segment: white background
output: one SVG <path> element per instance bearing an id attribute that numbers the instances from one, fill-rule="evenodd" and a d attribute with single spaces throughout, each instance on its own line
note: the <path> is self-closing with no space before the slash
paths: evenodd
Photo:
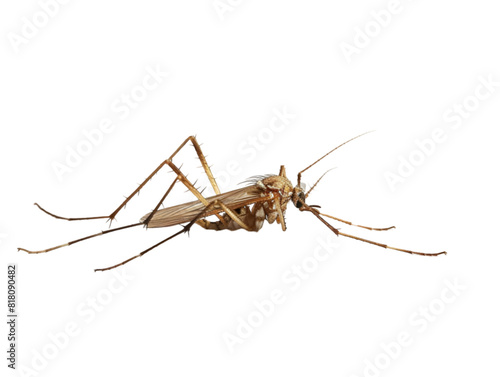
<path id="1" fill-rule="evenodd" d="M 18 264 L 18 362 L 34 372 L 20 375 L 81 376 L 95 375 L 342 376 L 394 376 L 493 375 L 498 369 L 498 239 L 498 137 L 500 86 L 487 99 L 473 101 L 480 77 L 500 82 L 500 63 L 498 10 L 491 1 L 401 1 L 395 14 L 378 31 L 373 11 L 386 15 L 388 1 L 329 2 L 325 1 L 222 1 L 230 10 L 218 12 L 208 0 L 184 2 L 72 1 L 61 6 L 15 51 L 13 33 L 21 37 L 26 20 L 45 21 L 39 1 L 18 1 L 0 6 L 2 31 L 0 141 L 2 187 L 0 220 L 2 272 L 10 261 Z M 373 232 L 333 222 L 344 231 L 396 246 L 424 252 L 448 251 L 448 255 L 431 258 L 413 256 L 347 239 L 335 240 L 328 229 L 312 216 L 288 207 L 286 233 L 277 224 L 267 225 L 258 233 L 205 231 L 197 227 L 116 271 L 133 278 L 122 286 L 111 272 L 94 273 L 93 268 L 110 266 L 132 256 L 180 229 L 130 229 L 36 256 L 16 251 L 17 247 L 39 250 L 106 229 L 105 220 L 70 222 L 50 218 L 31 204 L 37 202 L 61 216 L 106 216 L 189 135 L 196 134 L 215 172 L 225 171 L 228 162 L 239 167 L 226 188 L 234 188 L 248 176 L 278 172 L 280 164 L 286 165 L 289 178 L 295 183 L 297 172 L 343 141 L 368 130 L 377 130 L 341 148 L 304 174 L 309 186 L 326 170 L 333 167 L 307 200 L 322 207 L 323 211 L 364 225 L 398 227 L 388 232 Z M 132 223 L 155 206 L 174 175 L 160 173 L 118 217 L 113 227 Z M 75 148 L 105 118 L 111 118 L 115 128 L 70 172 L 58 179 L 52 165 L 65 162 L 69 148 Z M 407 159 L 417 149 L 416 142 L 430 137 L 440 127 L 447 137 L 392 191 L 384 175 L 389 171 L 397 174 L 400 157 Z M 112 103 L 138 86 L 147 74 L 147 66 L 170 74 L 124 119 L 111 108 Z M 231 353 L 223 334 L 237 334 L 240 319 L 259 318 L 254 302 L 266 301 L 277 288 L 285 298 Z M 331 239 L 340 245 L 294 289 L 281 278 L 295 265 L 309 264 L 319 241 Z M 466 99 L 475 109 L 454 130 L 442 115 Z M 341 48 L 343 42 L 354 46 L 356 35 L 371 26 L 370 42 L 347 59 Z M 201 173 L 190 147 L 176 161 L 193 180 Z M 275 111 L 284 109 L 295 116 L 282 130 L 268 133 Z M 193 199 L 180 185 L 165 205 Z M 401 331 L 410 335 L 411 345 L 393 346 Z M 262 149 L 251 155 L 249 139 L 258 138 Z M 418 310 L 430 307 L 433 321 L 425 321 Z M 61 334 L 69 324 L 78 334 L 69 338 Z M 99 312 L 87 305 L 96 298 Z M 446 285 L 459 284 L 455 295 Z M 1 337 L 2 351 L 7 347 L 6 335 Z M 392 344 L 392 352 L 384 351 L 383 344 Z M 109 294 L 109 284 L 120 292 Z"/>

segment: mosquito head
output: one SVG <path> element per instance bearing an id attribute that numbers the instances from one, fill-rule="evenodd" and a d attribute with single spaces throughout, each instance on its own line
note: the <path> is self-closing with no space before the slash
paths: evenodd
<path id="1" fill-rule="evenodd" d="M 302 183 L 300 184 L 299 184 L 293 188 L 292 199 L 293 204 L 299 209 L 305 204 L 306 194 L 304 193 L 305 189 L 305 185 Z"/>

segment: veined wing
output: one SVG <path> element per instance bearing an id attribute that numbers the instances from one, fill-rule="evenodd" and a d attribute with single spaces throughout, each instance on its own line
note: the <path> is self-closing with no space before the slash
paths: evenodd
<path id="1" fill-rule="evenodd" d="M 206 205 L 197 200 L 190 202 L 158 210 L 154 215 L 148 224 L 149 228 L 167 227 L 191 221 L 202 212 Z M 235 209 L 243 206 L 270 199 L 270 195 L 266 195 L 263 191 L 256 186 L 252 185 L 210 197 L 206 198 L 208 202 L 218 199 L 231 209 Z M 205 217 L 221 212 L 223 210 L 215 210 L 206 214 Z M 149 213 L 142 217 L 140 221 L 144 222 L 149 215 Z"/>

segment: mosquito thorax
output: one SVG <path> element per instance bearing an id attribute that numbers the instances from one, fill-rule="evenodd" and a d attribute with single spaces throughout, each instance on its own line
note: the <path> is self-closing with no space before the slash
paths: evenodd
<path id="1" fill-rule="evenodd" d="M 279 192 L 281 196 L 288 197 L 292 195 L 293 190 L 293 186 L 291 182 L 285 177 L 276 175 L 274 176 L 270 176 L 263 179 L 257 182 L 257 186 L 262 189 L 266 191 L 270 191 Z"/>
<path id="2" fill-rule="evenodd" d="M 263 194 L 270 192 L 277 194 L 281 197 L 281 203 L 284 204 L 290 200 L 293 194 L 294 189 L 292 184 L 286 177 L 277 175 L 273 175 L 262 179 L 256 182 L 256 186 L 263 190 Z"/>

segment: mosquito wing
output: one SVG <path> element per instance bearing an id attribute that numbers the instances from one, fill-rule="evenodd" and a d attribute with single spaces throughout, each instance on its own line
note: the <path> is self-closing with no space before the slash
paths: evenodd
<path id="1" fill-rule="evenodd" d="M 167 227 L 191 221 L 202 212 L 206 205 L 197 200 L 190 202 L 158 210 L 151 219 L 148 224 L 148 228 Z M 210 197 L 206 198 L 207 202 L 211 202 L 216 199 L 222 201 L 225 205 L 231 209 L 235 209 L 243 206 L 252 204 L 256 202 L 268 200 L 269 198 L 261 189 L 254 185 L 252 185 Z M 215 211 L 207 213 L 205 217 L 210 216 L 223 210 L 215 210 Z M 149 215 L 149 213 L 142 217 L 140 221 L 144 222 Z"/>

